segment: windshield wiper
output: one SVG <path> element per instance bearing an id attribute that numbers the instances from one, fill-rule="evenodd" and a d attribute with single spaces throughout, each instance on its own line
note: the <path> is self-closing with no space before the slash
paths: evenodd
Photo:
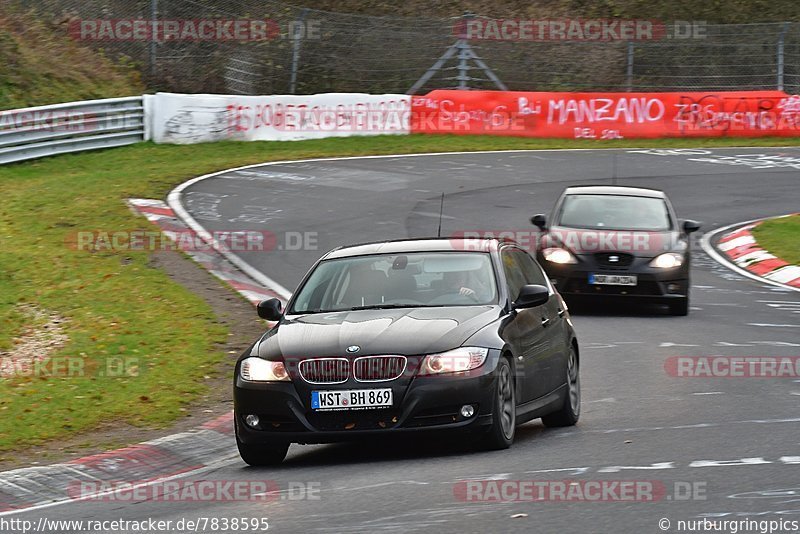
<path id="1" fill-rule="evenodd" d="M 390 304 L 378 304 L 358 306 L 350 307 L 348 311 L 353 311 L 375 309 L 384 309 L 407 308 L 422 307 L 425 305 L 411 304 L 402 304 L 392 303 Z"/>
<path id="2" fill-rule="evenodd" d="M 391 303 L 389 304 L 378 304 L 358 306 L 336 309 L 318 309 L 297 311 L 293 311 L 292 314 L 300 315 L 326 313 L 338 313 L 346 311 L 355 311 L 379 309 L 417 308 L 447 307 L 454 306 L 451 304 L 403 304 Z"/>

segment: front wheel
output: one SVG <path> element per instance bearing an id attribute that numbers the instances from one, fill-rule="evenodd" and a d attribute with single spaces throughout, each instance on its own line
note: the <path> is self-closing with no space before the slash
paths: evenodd
<path id="1" fill-rule="evenodd" d="M 579 362 L 574 345 L 571 345 L 567 368 L 567 390 L 564 401 L 560 409 L 557 411 L 542 417 L 542 421 L 546 427 L 562 427 L 575 425 L 578 421 L 580 414 L 580 385 Z"/>
<path id="2" fill-rule="evenodd" d="M 246 463 L 252 466 L 272 466 L 280 464 L 285 458 L 289 447 L 289 443 L 283 443 L 266 445 L 258 444 L 248 444 L 242 443 L 237 437 L 237 445 L 240 456 Z"/>
<path id="3" fill-rule="evenodd" d="M 501 357 L 498 363 L 496 383 L 495 387 L 492 424 L 482 443 L 483 447 L 489 450 L 499 450 L 509 448 L 513 442 L 515 433 L 516 421 L 515 385 L 509 362 L 505 357 Z"/>

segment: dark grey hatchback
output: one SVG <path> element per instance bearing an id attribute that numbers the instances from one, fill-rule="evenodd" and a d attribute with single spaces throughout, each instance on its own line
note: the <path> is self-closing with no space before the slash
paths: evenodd
<path id="1" fill-rule="evenodd" d="M 234 380 L 235 432 L 241 458 L 250 465 L 267 465 L 282 462 L 291 443 L 323 443 L 355 440 L 369 436 L 464 431 L 485 448 L 499 449 L 511 446 L 516 426 L 539 416 L 547 426 L 575 425 L 580 413 L 579 351 L 575 333 L 565 304 L 534 259 L 513 242 L 491 239 L 418 239 L 375 243 L 339 248 L 326 254 L 310 269 L 284 311 L 276 298 L 259 304 L 260 317 L 278 322 L 238 359 Z"/>
<path id="2" fill-rule="evenodd" d="M 552 224 L 548 225 L 544 215 L 536 215 L 530 220 L 543 232 L 537 248 L 537 257 L 560 292 L 567 299 L 574 297 L 621 297 L 653 300 L 666 303 L 672 315 L 687 315 L 689 307 L 691 250 L 689 235 L 700 228 L 699 223 L 691 220 L 678 221 L 671 203 L 662 191 L 622 186 L 580 186 L 567 188 L 555 204 Z"/>

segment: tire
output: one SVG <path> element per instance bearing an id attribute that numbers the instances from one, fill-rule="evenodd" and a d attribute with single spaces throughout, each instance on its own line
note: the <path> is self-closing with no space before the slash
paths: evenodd
<path id="1" fill-rule="evenodd" d="M 513 375 L 509 361 L 505 357 L 501 357 L 498 363 L 497 372 L 497 378 L 495 387 L 492 425 L 482 440 L 481 448 L 488 450 L 501 450 L 509 448 L 514 440 L 516 421 L 516 398 Z"/>
<path id="2" fill-rule="evenodd" d="M 257 444 L 247 444 L 240 442 L 237 437 L 237 445 L 239 453 L 243 461 L 251 466 L 271 466 L 278 465 L 285 459 L 289 447 L 289 443 L 280 443 L 267 445 Z"/>
<path id="3" fill-rule="evenodd" d="M 671 315 L 676 316 L 687 316 L 689 311 L 689 297 L 682 297 L 669 302 L 669 310 Z"/>
<path id="4" fill-rule="evenodd" d="M 543 424 L 548 427 L 558 427 L 573 426 L 578 422 L 580 414 L 580 381 L 579 362 L 574 345 L 571 345 L 569 357 L 567 365 L 567 391 L 561 408 L 557 411 L 542 417 Z"/>

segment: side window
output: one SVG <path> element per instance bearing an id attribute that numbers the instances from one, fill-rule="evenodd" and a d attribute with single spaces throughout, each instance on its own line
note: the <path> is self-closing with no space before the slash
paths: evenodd
<path id="1" fill-rule="evenodd" d="M 523 251 L 517 251 L 513 252 L 518 256 L 518 262 L 523 272 L 527 284 L 531 284 L 542 285 L 548 288 L 548 284 L 545 276 L 542 270 L 530 256 L 530 255 Z"/>
<path id="2" fill-rule="evenodd" d="M 507 248 L 501 252 L 501 255 L 511 298 L 515 299 L 518 295 L 522 285 L 533 284 L 549 287 L 546 276 L 542 270 L 529 254 L 519 249 Z"/>
<path id="3" fill-rule="evenodd" d="M 518 296 L 521 288 L 527 283 L 522 269 L 520 263 L 519 252 L 510 248 L 506 248 L 501 251 L 501 257 L 509 294 L 510 297 L 513 301 Z"/>

